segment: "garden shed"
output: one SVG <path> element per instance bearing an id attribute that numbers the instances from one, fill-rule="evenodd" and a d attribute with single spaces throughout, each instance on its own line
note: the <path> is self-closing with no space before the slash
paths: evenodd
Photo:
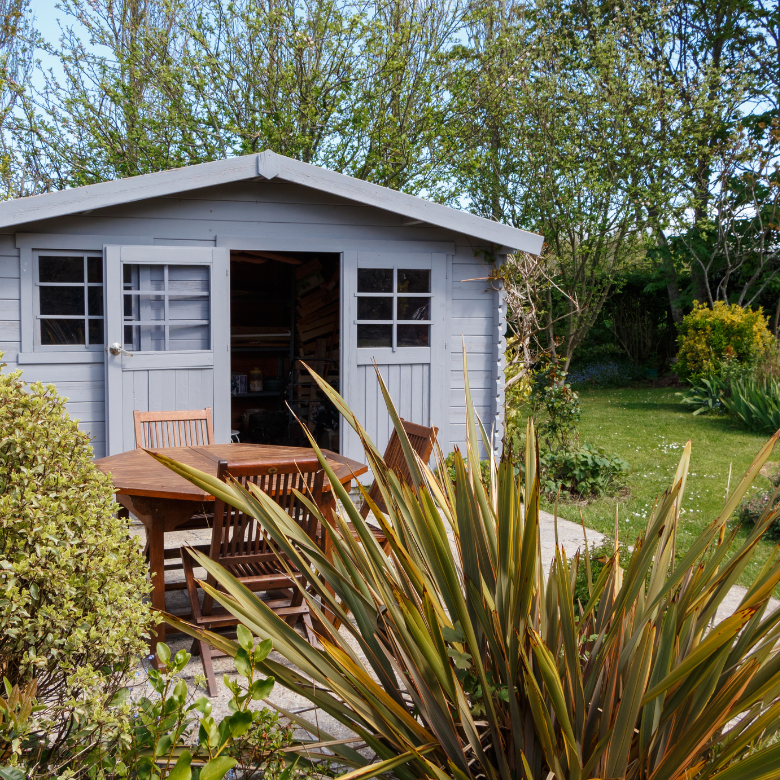
<path id="1" fill-rule="evenodd" d="M 372 363 L 378 364 L 403 418 L 439 428 L 439 440 L 445 452 L 466 439 L 461 344 L 465 341 L 475 404 L 487 428 L 502 436 L 505 309 L 501 292 L 487 279 L 493 264 L 512 251 L 540 252 L 543 237 L 266 151 L 255 154 L 0 203 L 0 345 L 10 369 L 21 368 L 27 381 L 52 382 L 69 401 L 68 410 L 92 436 L 96 458 L 134 448 L 133 411 L 212 408 L 216 441 L 228 441 L 232 434 L 248 442 L 291 443 L 299 433 L 288 421 L 287 404 L 315 430 L 322 445 L 359 459 L 362 451 L 355 436 L 317 394 L 300 362 L 304 360 L 337 386 L 381 449 L 391 433 Z"/>

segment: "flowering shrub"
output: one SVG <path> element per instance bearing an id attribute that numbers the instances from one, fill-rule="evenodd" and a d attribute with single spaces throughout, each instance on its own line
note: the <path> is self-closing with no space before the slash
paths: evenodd
<path id="1" fill-rule="evenodd" d="M 753 310 L 734 304 L 730 305 L 718 300 L 711 309 L 706 305 L 695 302 L 693 311 L 685 317 L 679 327 L 678 343 L 679 349 L 675 369 L 681 379 L 688 379 L 703 375 L 713 368 L 717 368 L 724 359 L 736 365 L 747 365 L 757 360 L 763 352 L 772 346 L 774 339 L 767 325 L 767 319 L 760 308 Z"/>
<path id="2" fill-rule="evenodd" d="M 0 373 L 0 676 L 21 689 L 35 678 L 37 702 L 42 708 L 28 725 L 30 733 L 39 735 L 36 750 L 26 754 L 27 777 L 63 772 L 65 767 L 86 775 L 90 768 L 84 754 L 124 728 L 123 711 L 111 705 L 115 695 L 125 684 L 126 672 L 145 651 L 151 616 L 143 597 L 148 593 L 147 568 L 139 544 L 128 536 L 127 520 L 119 519 L 111 480 L 94 467 L 89 438 L 66 413 L 65 402 L 51 385 L 22 383 L 21 372 Z"/>

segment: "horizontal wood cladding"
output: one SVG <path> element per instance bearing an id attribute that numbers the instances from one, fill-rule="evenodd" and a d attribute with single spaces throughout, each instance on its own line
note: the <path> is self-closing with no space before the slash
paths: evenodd
<path id="1" fill-rule="evenodd" d="M 18 298 L 14 300 L 8 300 L 0 299 L 0 320 L 11 320 L 18 321 L 20 318 L 20 303 Z"/>
<path id="2" fill-rule="evenodd" d="M 20 275 L 19 259 L 18 256 L 9 257 L 7 256 L 0 256 L 0 280 L 11 279 L 18 279 Z M 4 281 L 0 281 L 0 287 L 2 287 Z"/>
<path id="3" fill-rule="evenodd" d="M 0 299 L 5 300 L 19 300 L 20 296 L 20 281 L 18 277 L 14 278 L 6 278 L 0 277 Z"/>

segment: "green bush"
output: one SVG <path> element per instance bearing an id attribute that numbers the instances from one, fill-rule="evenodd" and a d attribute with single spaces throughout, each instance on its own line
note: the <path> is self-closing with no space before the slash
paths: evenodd
<path id="1" fill-rule="evenodd" d="M 777 509 L 777 500 L 775 496 L 776 489 L 780 482 L 780 470 L 770 477 L 773 488 L 759 490 L 743 499 L 735 513 L 736 518 L 743 524 L 754 526 L 760 522 L 766 513 Z M 775 518 L 765 532 L 765 536 L 771 539 L 780 539 L 780 518 Z"/>
<path id="2" fill-rule="evenodd" d="M 585 443 L 579 448 L 546 453 L 540 457 L 542 488 L 546 493 L 554 495 L 560 491 L 567 494 L 584 498 L 612 494 L 624 486 L 629 467 L 628 463 L 617 455 L 610 455 L 602 448 Z"/>
<path id="3" fill-rule="evenodd" d="M 772 380 L 762 383 L 751 377 L 747 378 L 734 378 L 727 382 L 725 391 L 722 396 L 723 403 L 728 412 L 739 418 L 744 425 L 750 430 L 772 432 L 780 429 L 780 382 Z"/>
<path id="4" fill-rule="evenodd" d="M 148 592 L 147 567 L 139 544 L 128 536 L 127 521 L 115 516 L 117 506 L 110 479 L 95 468 L 88 436 L 69 417 L 55 387 L 21 382 L 21 372 L 0 373 L 0 676 L 21 687 L 36 679 L 38 703 L 45 708 L 35 716 L 32 730 L 40 736 L 37 749 L 26 753 L 29 776 L 58 771 L 70 763 L 76 773 L 89 769 L 83 752 L 106 740 L 123 727 L 123 710 L 110 706 L 115 695 L 125 684 L 127 670 L 146 652 L 151 616 L 144 599 Z"/>
<path id="5" fill-rule="evenodd" d="M 252 710 L 250 705 L 269 696 L 274 686 L 274 679 L 257 676 L 257 665 L 265 660 L 272 648 L 270 638 L 256 645 L 250 631 L 239 625 L 238 634 L 240 645 L 235 667 L 244 681 L 237 682 L 224 675 L 223 680 L 232 695 L 227 707 L 231 712 L 219 722 L 212 716 L 212 702 L 204 696 L 195 699 L 181 674 L 192 656 L 182 648 L 173 656 L 165 643 L 157 644 L 158 656 L 166 662 L 163 671 L 149 670 L 149 681 L 156 695 L 152 698 L 142 697 L 135 704 L 129 746 L 122 752 L 121 761 L 105 761 L 104 771 L 110 776 L 128 776 L 142 780 L 182 780 L 199 771 L 201 779 L 220 780 L 230 771 L 233 780 L 261 777 L 265 780 L 289 780 L 292 767 L 285 770 L 285 749 L 292 741 L 292 730 L 280 724 L 278 714 L 265 707 Z"/>
<path id="6" fill-rule="evenodd" d="M 761 308 L 754 310 L 736 305 L 717 301 L 711 309 L 704 304 L 694 303 L 694 307 L 679 326 L 678 345 L 679 349 L 675 369 L 681 379 L 689 379 L 706 374 L 710 369 L 717 368 L 722 361 L 727 360 L 741 366 L 749 365 L 759 360 L 762 353 L 773 345 L 774 338 L 769 330 Z"/>

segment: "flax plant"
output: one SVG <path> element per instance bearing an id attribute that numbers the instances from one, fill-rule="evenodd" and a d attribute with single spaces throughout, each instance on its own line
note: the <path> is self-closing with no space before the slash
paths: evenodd
<path id="1" fill-rule="evenodd" d="M 772 738 L 780 725 L 780 655 L 774 652 L 780 632 L 780 610 L 768 611 L 769 598 L 780 579 L 779 555 L 770 560 L 731 616 L 717 623 L 716 612 L 776 515 L 768 512 L 742 542 L 726 522 L 776 445 L 778 433 L 765 445 L 722 511 L 683 555 L 675 552 L 691 449 L 687 444 L 670 488 L 658 499 L 625 569 L 620 567 L 616 550 L 594 583 L 587 553 L 569 558 L 559 546 L 552 562 L 541 559 L 538 452 L 533 422 L 528 422 L 524 476 L 516 478 L 509 460 L 492 461 L 487 486 L 480 475 L 479 447 L 487 438 L 475 418 L 467 381 L 468 430 L 465 456 L 456 453 L 454 485 L 444 467 L 434 472 L 414 455 L 382 379 L 377 376 L 413 478 L 407 485 L 393 473 L 341 397 L 320 379 L 316 380 L 358 434 L 388 509 L 386 516 L 371 506 L 392 548 L 385 554 L 311 438 L 343 507 L 328 530 L 332 547 L 327 556 L 276 503 L 257 490 L 247 491 L 156 455 L 177 473 L 254 516 L 304 578 L 306 601 L 322 625 L 320 646 L 312 646 L 234 578 L 202 554 L 197 559 L 218 584 L 202 586 L 259 638 L 269 638 L 291 666 L 266 659 L 262 671 L 314 704 L 360 738 L 370 750 L 358 750 L 297 714 L 285 713 L 316 737 L 306 752 L 311 761 L 319 752 L 345 767 L 342 780 L 381 776 L 399 779 L 576 780 L 595 778 L 734 780 L 780 777 L 780 746 Z M 234 655 L 239 647 L 229 639 L 167 617 L 168 622 Z M 588 569 L 588 603 L 575 602 L 574 583 L 579 565 Z M 333 612 L 340 630 L 325 617 Z"/>

